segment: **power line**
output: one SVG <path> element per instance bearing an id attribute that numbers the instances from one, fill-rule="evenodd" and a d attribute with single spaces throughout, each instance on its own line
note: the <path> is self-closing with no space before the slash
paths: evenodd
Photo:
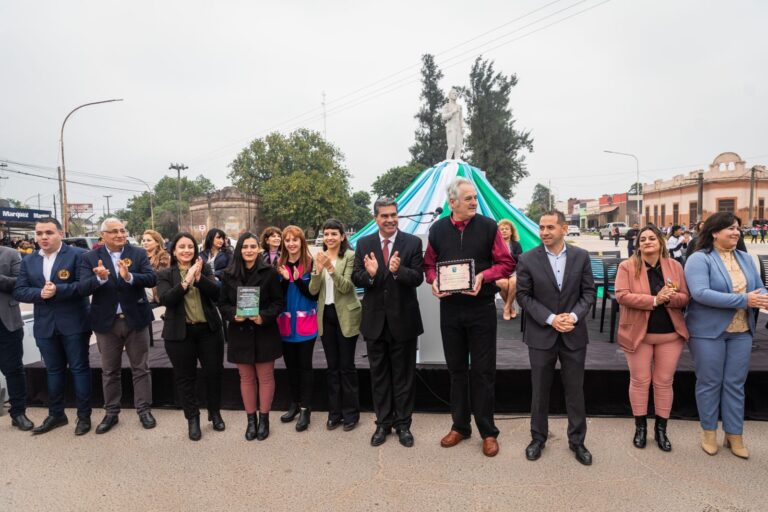
<path id="1" fill-rule="evenodd" d="M 145 191 L 115 187 L 105 185 L 101 185 L 90 183 L 78 182 L 80 181 L 66 180 L 70 183 L 91 187 L 103 189 L 117 190 L 123 192 L 135 192 L 142 193 Z M 58 178 L 54 177 L 44 176 L 23 171 L 6 168 L 3 168 L 3 172 L 9 172 L 17 174 L 49 180 L 58 181 Z"/>
<path id="2" fill-rule="evenodd" d="M 95 179 L 114 181 L 128 183 L 135 183 L 124 178 L 108 176 L 102 173 L 95 173 L 83 171 L 74 171 L 68 170 L 67 173 Z M 46 166 L 35 164 L 20 162 L 8 159 L 0 159 L 0 161 L 15 165 L 44 171 L 57 172 L 57 167 Z"/>

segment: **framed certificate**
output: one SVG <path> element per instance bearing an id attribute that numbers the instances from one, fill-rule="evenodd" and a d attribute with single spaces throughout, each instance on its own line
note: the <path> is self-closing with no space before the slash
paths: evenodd
<path id="1" fill-rule="evenodd" d="M 235 316 L 247 318 L 259 316 L 260 287 L 247 287 L 239 286 L 237 289 L 237 303 Z"/>
<path id="2" fill-rule="evenodd" d="M 438 262 L 436 266 L 437 274 L 437 286 L 439 291 L 443 293 L 458 293 L 473 290 L 475 279 L 475 263 L 473 259 L 463 259 L 450 261 Z"/>

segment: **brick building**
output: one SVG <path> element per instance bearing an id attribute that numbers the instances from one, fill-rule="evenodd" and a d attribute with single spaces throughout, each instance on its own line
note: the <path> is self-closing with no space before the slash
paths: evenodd
<path id="1" fill-rule="evenodd" d="M 189 230 L 199 241 L 203 240 L 207 231 L 215 227 L 223 230 L 228 236 L 236 239 L 243 231 L 250 230 L 255 232 L 258 228 L 258 214 L 257 203 L 254 198 L 249 198 L 235 187 L 229 186 L 205 196 L 191 198 L 189 212 L 186 221 Z"/>

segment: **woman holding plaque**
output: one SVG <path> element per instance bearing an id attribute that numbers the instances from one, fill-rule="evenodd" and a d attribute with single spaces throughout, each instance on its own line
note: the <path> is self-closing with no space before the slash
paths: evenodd
<path id="1" fill-rule="evenodd" d="M 634 447 L 642 448 L 646 447 L 649 387 L 653 383 L 655 417 L 654 436 L 659 449 L 666 452 L 671 450 L 672 446 L 667 436 L 666 429 L 673 401 L 673 379 L 681 353 L 689 336 L 682 310 L 690 302 L 682 265 L 671 257 L 662 233 L 655 226 L 646 226 L 637 232 L 637 249 L 629 259 L 623 261 L 618 268 L 615 287 L 617 300 L 620 306 L 620 323 L 618 333 L 618 342 L 625 354 L 630 372 L 629 397 L 635 419 Z"/>
<path id="2" fill-rule="evenodd" d="M 513 272 L 511 276 L 496 281 L 496 285 L 500 287 L 500 295 L 504 301 L 503 316 L 503 320 L 510 320 L 516 318 L 517 314 L 514 304 L 516 292 L 516 285 L 517 281 L 516 274 Z M 498 223 L 498 228 L 504 242 L 508 247 L 516 266 L 519 255 L 523 252 L 515 226 L 509 219 L 501 219 Z"/>
<path id="3" fill-rule="evenodd" d="M 172 240 L 170 267 L 158 271 L 157 293 L 160 304 L 166 307 L 163 330 L 166 351 L 172 364 L 177 391 L 188 423 L 188 434 L 190 439 L 196 441 L 201 438 L 200 415 L 196 392 L 197 366 L 199 360 L 204 375 L 208 410 L 208 421 L 212 422 L 214 431 L 222 431 L 226 428 L 220 412 L 223 364 L 223 343 L 220 317 L 215 305 L 219 295 L 219 287 L 209 267 L 198 257 L 198 245 L 190 233 L 180 233 Z"/>
<path id="4" fill-rule="evenodd" d="M 247 232 L 239 237 L 231 263 L 223 274 L 219 307 L 225 320 L 229 321 L 227 360 L 237 365 L 241 380 L 241 395 L 247 415 L 247 425 L 245 436 L 247 440 L 265 440 L 269 434 L 269 415 L 275 390 L 274 363 L 282 354 L 282 344 L 276 320 L 284 305 L 283 293 L 277 271 L 260 257 L 259 239 L 256 235 Z"/>
<path id="5" fill-rule="evenodd" d="M 327 376 L 329 396 L 329 414 L 326 425 L 328 430 L 333 430 L 343 423 L 343 430 L 348 431 L 354 429 L 359 420 L 358 380 L 354 357 L 361 319 L 362 308 L 351 279 L 354 261 L 354 251 L 350 250 L 344 227 L 340 220 L 330 219 L 323 225 L 323 251 L 317 253 L 309 285 L 310 294 L 318 294 L 318 326 L 327 362 Z"/>
<path id="6" fill-rule="evenodd" d="M 262 257 L 266 263 L 276 268 L 279 265 L 280 251 L 282 244 L 282 233 L 279 227 L 270 226 L 270 227 L 265 228 L 261 235 L 261 241 Z"/>
<path id="7" fill-rule="evenodd" d="M 288 423 L 299 417 L 294 429 L 300 432 L 306 430 L 310 423 L 311 402 L 313 389 L 313 371 L 312 360 L 315 342 L 318 333 L 317 310 L 317 293 L 312 294 L 309 289 L 313 261 L 302 229 L 296 226 L 287 226 L 282 233 L 283 244 L 278 268 L 286 304 L 285 308 L 278 318 L 277 323 L 283 342 L 283 355 L 289 378 L 292 402 L 287 412 L 281 416 L 281 422 Z"/>

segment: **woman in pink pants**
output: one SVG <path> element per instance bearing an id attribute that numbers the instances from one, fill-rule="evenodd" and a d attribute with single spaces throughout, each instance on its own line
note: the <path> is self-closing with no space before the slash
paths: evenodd
<path id="1" fill-rule="evenodd" d="M 265 440 L 269 434 L 269 415 L 275 390 L 274 361 L 282 356 L 282 343 L 276 320 L 284 305 L 283 293 L 277 271 L 259 256 L 260 249 L 258 237 L 251 233 L 243 233 L 237 242 L 232 261 L 223 273 L 219 307 L 223 317 L 229 322 L 227 360 L 237 365 L 241 380 L 241 393 L 247 416 L 247 425 L 245 436 L 247 440 Z M 251 314 L 246 310 L 238 308 L 238 290 L 244 288 L 255 288 L 259 290 L 259 310 L 257 314 Z M 256 415 L 258 409 L 258 422 Z"/>
<path id="2" fill-rule="evenodd" d="M 673 448 L 665 432 L 673 401 L 673 378 L 681 352 L 689 336 L 683 316 L 683 308 L 688 304 L 689 296 L 682 265 L 670 257 L 662 233 L 655 226 L 646 226 L 639 231 L 636 240 L 636 252 L 619 265 L 615 287 L 617 300 L 620 305 L 620 315 L 618 341 L 626 356 L 630 372 L 629 396 L 636 425 L 633 443 L 638 449 L 646 446 L 649 387 L 653 383 L 656 421 L 654 431 L 656 443 L 662 451 L 669 451 Z"/>

